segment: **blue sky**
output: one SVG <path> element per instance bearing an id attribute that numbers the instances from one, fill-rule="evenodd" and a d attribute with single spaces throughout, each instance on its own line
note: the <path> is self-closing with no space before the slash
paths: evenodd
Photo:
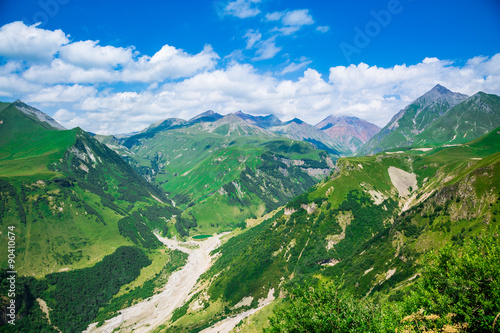
<path id="1" fill-rule="evenodd" d="M 284 120 L 297 117 L 314 124 L 331 114 L 350 114 L 383 125 L 401 108 L 438 83 L 470 95 L 480 90 L 500 94 L 500 2 L 496 0 L 456 1 L 402 0 L 349 1 L 288 0 L 147 1 L 41 0 L 37 1 L 1 0 L 0 5 L 0 101 L 11 101 L 19 98 L 50 114 L 67 127 L 80 126 L 89 131 L 111 133 L 139 130 L 154 121 L 170 117 L 188 118 L 209 109 L 224 113 L 242 111 L 255 114 L 273 113 Z"/>

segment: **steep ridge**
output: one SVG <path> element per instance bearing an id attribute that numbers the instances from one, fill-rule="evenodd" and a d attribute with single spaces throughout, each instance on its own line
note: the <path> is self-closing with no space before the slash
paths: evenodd
<path id="1" fill-rule="evenodd" d="M 202 312 L 188 306 L 187 315 L 170 324 L 168 332 L 183 331 L 172 329 L 182 323 L 187 330 L 203 328 L 215 319 L 233 315 L 257 306 L 257 300 L 265 297 L 270 289 L 274 289 L 274 297 L 280 295 L 286 287 L 298 283 L 302 284 L 343 276 L 344 288 L 361 297 L 369 295 L 400 297 L 417 276 L 418 267 L 427 263 L 421 262 L 422 254 L 451 242 L 459 244 L 469 238 L 484 232 L 492 232 L 499 226 L 498 217 L 500 204 L 500 127 L 485 136 L 461 146 L 429 149 L 411 149 L 401 153 L 339 159 L 335 171 L 331 176 L 289 203 L 272 217 L 242 234 L 232 238 L 218 250 L 220 256 L 199 284 L 206 286 L 199 297 L 193 297 L 189 302 L 204 302 L 206 311 Z M 248 307 L 236 307 L 243 299 L 253 300 Z M 197 321 L 189 321 L 192 316 Z"/>
<path id="2" fill-rule="evenodd" d="M 457 144 L 464 143 L 479 137 L 489 132 L 500 125 L 500 97 L 495 95 L 479 92 L 455 106 L 434 122 L 424 131 L 415 137 L 414 145 L 428 145 Z"/>
<path id="3" fill-rule="evenodd" d="M 67 131 L 51 127 L 25 116 L 17 102 L 0 112 L 3 127 L 2 140 L 10 140 L 0 147 L 0 174 L 3 191 L 3 207 L 0 217 L 3 223 L 16 225 L 23 236 L 19 241 L 19 256 L 24 258 L 18 268 L 20 272 L 41 275 L 74 264 L 81 267 L 94 263 L 105 255 L 110 254 L 117 245 L 125 245 L 138 242 L 144 246 L 154 246 L 155 242 L 149 243 L 152 234 L 145 229 L 136 235 L 127 223 L 138 223 L 131 216 L 135 208 L 142 205 L 168 218 L 180 211 L 172 207 L 163 193 L 143 179 L 125 162 L 111 150 L 94 139 L 90 135 L 78 128 Z M 150 215 L 151 228 L 162 224 Z M 106 244 L 109 237 L 116 237 L 116 241 Z M 133 220 L 127 222 L 120 219 L 128 216 Z M 2 264 L 7 259 L 2 253 Z"/>
<path id="4" fill-rule="evenodd" d="M 431 125 L 431 123 L 447 112 L 447 111 L 467 98 L 468 96 L 459 93 L 453 92 L 438 84 L 427 93 L 418 98 L 405 108 L 397 113 L 386 126 L 360 149 L 356 155 L 360 156 L 377 153 L 381 151 L 397 147 L 411 146 L 414 141 L 415 136 L 422 132 Z"/>
<path id="5" fill-rule="evenodd" d="M 78 128 L 71 130 L 60 130 L 39 113 L 35 117 L 19 109 L 17 101 L 1 110 L 0 115 L 2 129 L 0 136 L 3 143 L 0 147 L 0 224 L 14 232 L 16 236 L 15 268 L 18 274 L 17 283 L 20 289 L 16 297 L 16 304 L 21 311 L 17 319 L 16 328 L 22 331 L 50 329 L 50 325 L 34 300 L 39 297 L 54 311 L 50 316 L 52 324 L 64 332 L 74 331 L 95 317 L 98 309 L 120 290 L 121 286 L 135 280 L 141 273 L 141 268 L 149 266 L 154 258 L 156 263 L 167 260 L 160 257 L 161 244 L 151 232 L 156 228 L 161 229 L 169 219 L 174 221 L 181 213 L 160 190 L 150 184 L 109 148 L 95 140 L 92 136 Z M 2 277 L 8 265 L 8 251 L 0 254 L 0 265 Z M 73 293 L 80 303 L 76 304 L 67 292 L 67 288 L 76 288 L 78 292 Z M 103 280 L 102 271 L 107 271 L 110 275 Z M 93 280 L 81 285 L 91 274 Z M 94 290 L 99 283 L 99 293 Z"/>

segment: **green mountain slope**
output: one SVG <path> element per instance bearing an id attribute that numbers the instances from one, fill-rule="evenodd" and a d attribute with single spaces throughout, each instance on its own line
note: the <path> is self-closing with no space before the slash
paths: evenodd
<path id="1" fill-rule="evenodd" d="M 450 109 L 467 98 L 468 96 L 458 93 L 452 92 L 440 85 L 436 85 L 435 87 L 425 94 L 418 98 L 404 109 L 397 113 L 385 127 L 361 148 L 356 154 L 360 156 L 377 153 L 391 148 L 400 147 L 411 146 L 416 136 L 430 126 L 432 122 L 444 114 Z"/>
<path id="2" fill-rule="evenodd" d="M 16 268 L 19 274 L 40 276 L 63 269 L 83 268 L 96 263 L 122 245 L 136 245 L 146 248 L 154 248 L 159 244 L 150 230 L 154 228 L 163 228 L 166 219 L 170 219 L 174 214 L 180 215 L 180 211 L 174 208 L 162 192 L 148 183 L 114 152 L 80 129 L 58 130 L 48 123 L 24 114 L 17 101 L 0 111 L 1 130 L 0 163 L 0 194 L 1 198 L 0 221 L 3 227 L 14 226 L 18 236 L 16 246 L 18 261 Z M 1 269 L 7 267 L 7 254 L 3 252 L 0 256 Z"/>
<path id="3" fill-rule="evenodd" d="M 479 92 L 451 109 L 441 117 L 432 123 L 426 130 L 415 137 L 414 145 L 426 145 L 457 144 L 464 143 L 479 137 L 489 132 L 500 125 L 500 97 L 495 95 Z"/>
<path id="4" fill-rule="evenodd" d="M 314 186 L 311 190 L 288 203 L 285 208 L 278 210 L 273 217 L 240 235 L 232 238 L 219 249 L 219 257 L 199 285 L 205 286 L 199 296 L 195 296 L 190 302 L 202 302 L 206 311 L 187 310 L 188 315 L 171 324 L 190 329 L 204 327 L 210 322 L 255 306 L 271 291 L 277 297 L 284 292 L 286 286 L 343 277 L 344 287 L 357 296 L 376 295 L 398 298 L 415 279 L 419 268 L 427 263 L 422 261 L 422 255 L 432 249 L 437 249 L 450 242 L 460 244 L 466 239 L 484 232 L 493 232 L 499 225 L 500 191 L 500 127 L 491 133 L 465 145 L 454 147 L 441 147 L 429 150 L 409 150 L 405 153 L 339 159 L 334 173 L 327 179 Z M 249 307 L 236 307 L 244 298 L 252 300 Z"/>
<path id="5" fill-rule="evenodd" d="M 192 125 L 154 132 L 151 137 L 141 137 L 133 136 L 127 139 L 125 145 L 129 144 L 130 158 L 135 161 L 136 171 L 141 168 L 153 170 L 149 174 L 142 173 L 167 192 L 177 206 L 185 209 L 183 218 L 187 225 L 192 225 L 195 220 L 199 227 L 193 232 L 210 233 L 234 228 L 247 218 L 260 216 L 282 205 L 326 176 L 333 164 L 330 158 L 324 151 L 316 150 L 311 144 L 280 137 L 267 130 L 247 122 L 236 115 L 232 114 L 216 120 L 196 122 Z M 168 232 L 186 235 L 188 231 L 170 226 Z"/>

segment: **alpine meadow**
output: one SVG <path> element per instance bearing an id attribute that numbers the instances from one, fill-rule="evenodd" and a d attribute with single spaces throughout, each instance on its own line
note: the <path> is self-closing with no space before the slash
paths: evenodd
<path id="1" fill-rule="evenodd" d="M 480 0 L 475 3 L 443 1 L 379 0 L 348 3 L 264 0 L 225 0 L 182 2 L 100 2 L 93 0 L 6 1 L 0 7 L 0 332 L 101 332 L 208 333 L 447 332 L 500 333 L 500 48 L 500 6 L 496 1 Z"/>

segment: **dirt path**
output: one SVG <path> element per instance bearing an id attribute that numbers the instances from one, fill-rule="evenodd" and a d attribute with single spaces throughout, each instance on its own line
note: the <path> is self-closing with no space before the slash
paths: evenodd
<path id="1" fill-rule="evenodd" d="M 96 323 L 91 324 L 84 333 L 96 332 L 111 333 L 116 329 L 120 332 L 133 332 L 138 333 L 151 331 L 168 320 L 174 310 L 182 305 L 189 295 L 200 275 L 210 267 L 212 258 L 209 253 L 221 245 L 220 238 L 222 235 L 216 235 L 204 241 L 181 243 L 175 240 L 167 239 L 157 235 L 158 239 L 171 249 L 176 249 L 189 254 L 188 260 L 185 266 L 180 270 L 173 273 L 169 279 L 162 292 L 146 300 L 125 309 L 121 310 L 121 314 L 107 321 L 100 327 L 96 327 Z"/>

